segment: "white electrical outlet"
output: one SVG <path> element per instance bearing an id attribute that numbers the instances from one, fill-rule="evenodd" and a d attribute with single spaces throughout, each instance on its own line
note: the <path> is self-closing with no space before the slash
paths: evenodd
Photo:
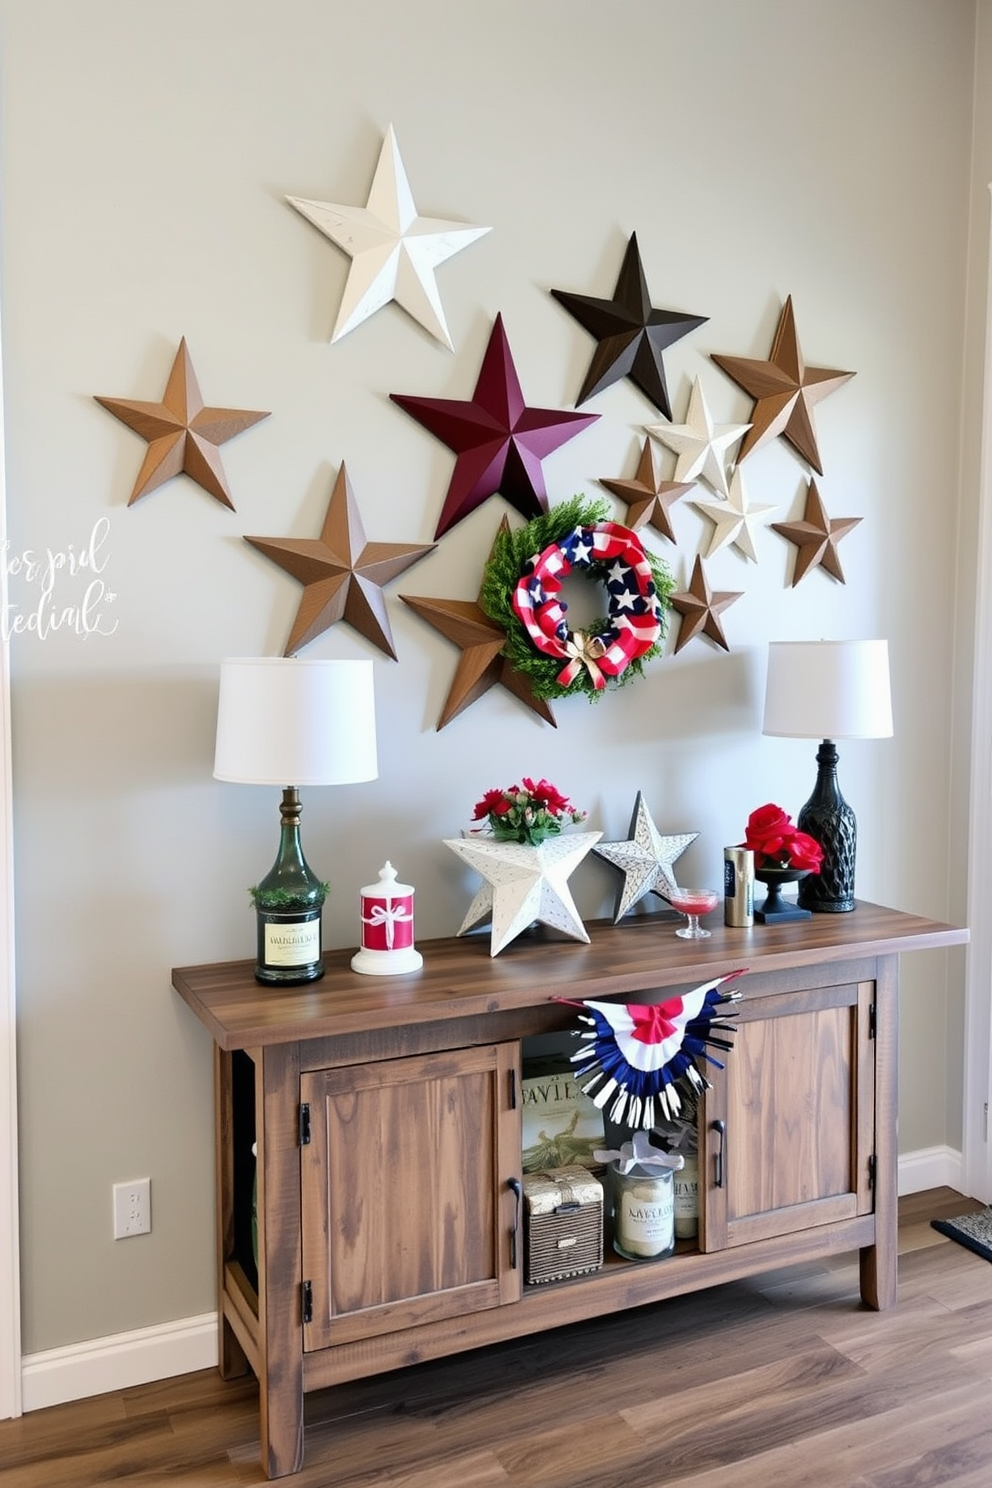
<path id="1" fill-rule="evenodd" d="M 150 1179 L 144 1178 L 113 1185 L 114 1240 L 148 1233 L 151 1229 Z"/>

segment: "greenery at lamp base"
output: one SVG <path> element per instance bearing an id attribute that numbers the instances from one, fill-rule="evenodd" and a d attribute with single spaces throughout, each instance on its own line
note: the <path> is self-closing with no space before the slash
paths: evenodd
<path id="1" fill-rule="evenodd" d="M 843 913 L 855 910 L 855 874 L 857 831 L 854 812 L 842 796 L 837 781 L 838 753 L 833 739 L 823 739 L 817 753 L 818 774 L 812 795 L 798 814 L 798 827 L 818 841 L 823 849 L 823 861 L 818 871 L 811 874 L 799 884 L 798 905 L 813 912 L 826 913 Z"/>
<path id="2" fill-rule="evenodd" d="M 314 874 L 303 855 L 299 828 L 301 808 L 298 791 L 295 787 L 285 787 L 282 798 L 280 846 L 275 862 L 267 875 L 248 891 L 256 911 L 257 929 L 257 961 L 254 974 L 256 981 L 268 985 L 299 985 L 318 980 L 324 973 L 321 949 L 321 915 L 329 885 Z"/>

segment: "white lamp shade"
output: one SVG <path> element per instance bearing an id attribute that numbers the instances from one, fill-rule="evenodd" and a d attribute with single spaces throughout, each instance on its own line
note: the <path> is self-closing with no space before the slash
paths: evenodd
<path id="1" fill-rule="evenodd" d="M 887 737 L 893 734 L 887 640 L 861 640 L 853 641 L 773 642 L 769 645 L 763 731 L 765 735 L 802 738 L 829 739 Z"/>
<path id="2" fill-rule="evenodd" d="M 221 662 L 214 776 L 221 780 L 288 787 L 359 782 L 378 777 L 372 661 L 359 660 L 316 660 L 293 658 L 233 658 Z"/>

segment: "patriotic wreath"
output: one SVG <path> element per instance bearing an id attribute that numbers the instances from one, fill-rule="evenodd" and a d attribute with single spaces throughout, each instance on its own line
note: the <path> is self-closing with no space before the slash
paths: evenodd
<path id="1" fill-rule="evenodd" d="M 583 690 L 592 700 L 642 674 L 644 663 L 659 652 L 665 635 L 668 601 L 675 584 L 663 562 L 645 549 L 634 531 L 608 520 L 608 504 L 575 498 L 550 510 L 516 531 L 502 530 L 498 533 L 483 577 L 479 601 L 486 614 L 507 632 L 504 652 L 514 669 L 527 674 L 536 696 L 547 699 Z M 593 621 L 584 631 L 570 629 L 566 617 L 567 605 L 560 597 L 564 579 L 574 571 L 604 583 L 608 600 L 608 615 Z"/>

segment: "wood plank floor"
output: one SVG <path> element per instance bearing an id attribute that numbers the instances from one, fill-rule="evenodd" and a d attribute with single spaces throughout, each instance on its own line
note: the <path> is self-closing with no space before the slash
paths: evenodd
<path id="1" fill-rule="evenodd" d="M 774 1273 L 641 1309 L 310 1396 L 307 1401 L 306 1463 L 293 1488 L 683 1488 L 979 1488 L 992 1486 L 992 1264 L 934 1232 L 928 1221 L 980 1207 L 945 1188 L 900 1203 L 900 1304 L 894 1311 L 876 1315 L 859 1304 L 856 1255 Z M 0 1421 L 0 1488 L 88 1488 L 111 1483 L 129 1488 L 239 1488 L 264 1482 L 258 1459 L 257 1389 L 252 1381 L 225 1384 L 209 1371 Z"/>

